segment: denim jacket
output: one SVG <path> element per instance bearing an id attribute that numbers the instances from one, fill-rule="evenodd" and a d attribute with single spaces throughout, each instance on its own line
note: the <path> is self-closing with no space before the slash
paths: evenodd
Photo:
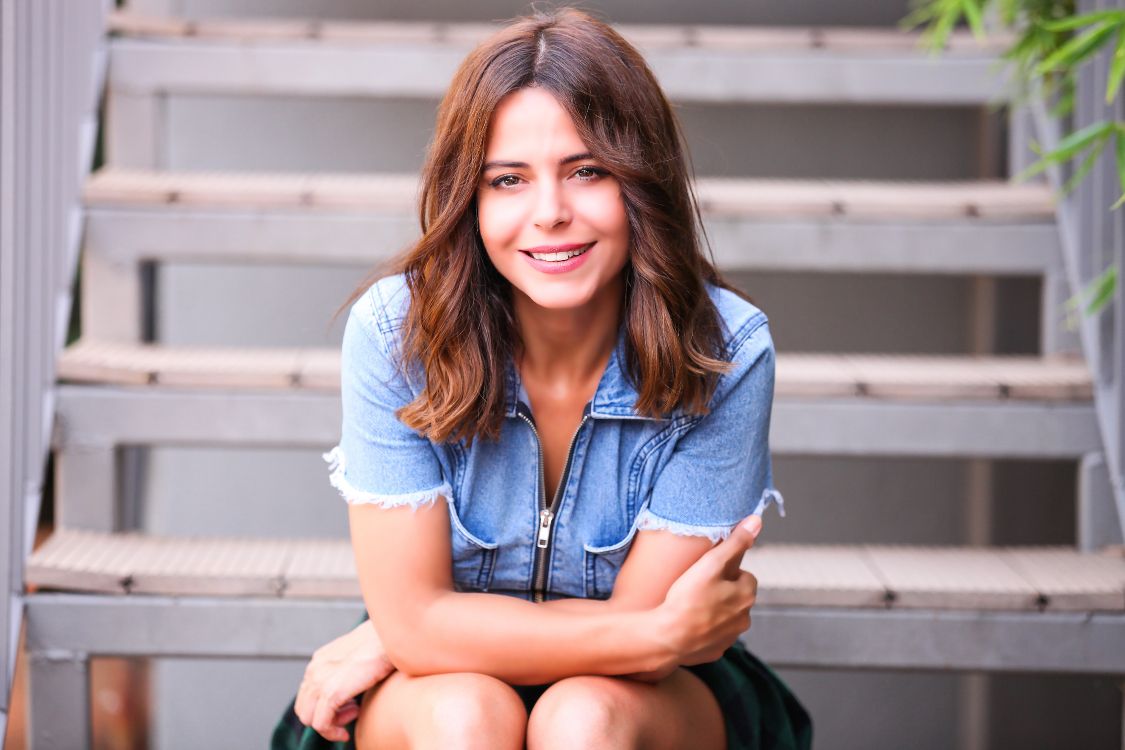
<path id="1" fill-rule="evenodd" d="M 768 437 L 774 387 L 775 355 L 765 313 L 726 289 L 707 287 L 725 325 L 727 349 L 735 366 L 721 376 L 705 416 L 673 412 L 658 419 L 635 412 L 637 393 L 624 375 L 624 328 L 573 439 L 556 498 L 545 497 L 541 451 L 528 396 L 511 361 L 507 373 L 507 406 L 499 440 L 476 439 L 468 449 L 464 441 L 435 444 L 397 420 L 394 411 L 417 398 L 422 385 L 394 364 L 409 293 L 400 274 L 376 281 L 351 308 L 342 343 L 341 372 L 342 433 L 339 444 L 324 457 L 330 464 L 330 481 L 348 503 L 419 507 L 443 497 L 449 507 L 454 585 L 458 591 L 488 591 L 537 600 L 567 597 L 607 598 L 638 530 L 659 529 L 721 541 L 747 514 L 760 514 L 773 501 L 784 516 L 783 496 L 773 486 Z"/>

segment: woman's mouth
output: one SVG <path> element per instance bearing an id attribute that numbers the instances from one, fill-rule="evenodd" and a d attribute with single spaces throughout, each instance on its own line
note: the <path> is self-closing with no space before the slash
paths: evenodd
<path id="1" fill-rule="evenodd" d="M 590 250 L 597 242 L 582 244 L 574 244 L 555 246 L 541 246 L 520 251 L 534 268 L 544 273 L 564 273 L 580 267 L 584 262 Z"/>
<path id="2" fill-rule="evenodd" d="M 568 245 L 552 247 L 540 247 L 520 251 L 539 261 L 556 262 L 560 262 L 581 255 L 591 248 L 594 243 L 589 243 L 580 245 Z"/>

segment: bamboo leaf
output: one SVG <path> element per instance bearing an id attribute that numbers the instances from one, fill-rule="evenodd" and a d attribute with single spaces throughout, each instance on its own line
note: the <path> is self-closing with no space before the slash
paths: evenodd
<path id="1" fill-rule="evenodd" d="M 1067 299 L 1064 304 L 1067 312 L 1068 328 L 1074 329 L 1075 325 L 1072 316 L 1082 305 L 1085 297 L 1085 314 L 1089 316 L 1097 313 L 1111 300 L 1116 290 L 1117 282 L 1117 269 L 1115 265 L 1111 265 L 1088 283 L 1084 288 Z"/>
<path id="2" fill-rule="evenodd" d="M 1092 290 L 1091 298 L 1087 304 L 1085 312 L 1087 316 L 1092 315 L 1100 311 L 1112 298 L 1116 289 L 1117 275 L 1117 267 L 1112 265 L 1094 279 L 1088 287 L 1087 291 Z"/>
<path id="3" fill-rule="evenodd" d="M 1106 21 L 1120 23 L 1125 22 L 1125 11 L 1117 9 L 1090 12 L 1086 14 L 1077 15 L 1053 21 L 1041 22 L 1040 26 L 1048 31 L 1055 32 L 1070 30 L 1089 25 L 1093 23 Z"/>
<path id="4" fill-rule="evenodd" d="M 1123 191 L 1125 191 L 1125 126 L 1120 123 L 1115 123 L 1115 149 L 1116 163 L 1119 179 L 1119 183 Z M 1120 199 L 1114 206 L 1114 209 L 1120 203 Z"/>
<path id="5" fill-rule="evenodd" d="M 965 16 L 975 39 L 982 42 L 986 36 L 980 7 L 977 3 L 977 0 L 961 0 L 961 9 Z"/>
<path id="6" fill-rule="evenodd" d="M 931 50 L 939 50 L 943 48 L 953 27 L 960 16 L 960 5 L 947 4 L 943 11 L 942 15 L 936 20 L 932 27 L 930 38 L 930 46 Z"/>
<path id="7" fill-rule="evenodd" d="M 1065 196 L 1072 192 L 1079 182 L 1087 175 L 1094 165 L 1098 157 L 1104 149 L 1105 141 L 1101 139 L 1093 149 L 1086 156 L 1080 166 L 1062 188 L 1061 193 Z"/>
<path id="8" fill-rule="evenodd" d="M 1035 68 L 1036 74 L 1043 74 L 1061 67 L 1075 67 L 1083 60 L 1095 53 L 1106 39 L 1117 30 L 1118 26 L 1107 22 L 1102 22 L 1066 43 Z"/>
<path id="9" fill-rule="evenodd" d="M 1118 36 L 1113 55 L 1108 79 L 1105 102 L 1111 104 L 1125 77 L 1125 28 L 1118 30 Z"/>
<path id="10" fill-rule="evenodd" d="M 1073 158 L 1076 154 L 1097 141 L 1106 138 L 1116 130 L 1116 124 L 1110 121 L 1106 121 L 1093 124 L 1069 134 L 1058 142 L 1057 148 L 1042 157 L 1052 163 L 1061 163 Z"/>

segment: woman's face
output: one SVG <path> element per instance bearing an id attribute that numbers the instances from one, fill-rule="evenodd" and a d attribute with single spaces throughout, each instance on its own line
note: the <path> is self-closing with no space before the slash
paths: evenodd
<path id="1" fill-rule="evenodd" d="M 514 289 L 542 308 L 573 309 L 589 304 L 600 292 L 619 294 L 617 281 L 628 258 L 629 228 L 619 183 L 590 155 L 568 114 L 550 92 L 532 87 L 516 91 L 503 98 L 492 116 L 481 183 L 478 189 L 478 216 L 480 233 L 489 258 Z"/>

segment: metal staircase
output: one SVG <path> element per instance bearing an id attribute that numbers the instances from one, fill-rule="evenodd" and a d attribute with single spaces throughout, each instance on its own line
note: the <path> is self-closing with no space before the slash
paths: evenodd
<path id="1" fill-rule="evenodd" d="M 150 163 L 110 164 L 86 182 L 82 288 L 83 338 L 59 358 L 55 435 L 57 532 L 26 563 L 28 644 L 32 671 L 32 732 L 36 748 L 89 745 L 88 661 L 97 655 L 301 657 L 352 624 L 360 604 L 347 541 L 315 539 L 170 538 L 131 530 L 117 457 L 127 445 L 327 447 L 339 436 L 338 357 L 334 350 L 178 347 L 143 341 L 146 265 L 190 261 L 320 265 L 370 263 L 408 243 L 415 233 L 412 176 L 182 173 L 155 168 L 169 93 L 433 98 L 442 92 L 455 66 L 487 29 L 481 25 L 153 19 L 118 13 L 112 20 L 107 97 L 110 144 L 130 139 L 129 152 Z M 744 562 L 759 578 L 761 592 L 747 644 L 771 665 L 827 668 L 900 668 L 1125 675 L 1125 553 L 1102 454 L 1106 434 L 1094 393 L 1123 391 L 1092 374 L 1050 315 L 1062 283 L 1074 278 L 1050 187 L 1040 184 L 700 179 L 697 186 L 707 231 L 722 269 L 1036 276 L 1044 279 L 1042 354 L 1036 356 L 779 354 L 771 444 L 774 454 L 1057 459 L 1080 461 L 1079 504 L 1086 516 L 1079 548 L 761 544 Z M 985 104 L 1005 90 L 992 68 L 997 47 L 982 50 L 967 36 L 955 33 L 945 56 L 931 59 L 915 50 L 916 36 L 881 30 L 642 26 L 621 28 L 646 54 L 671 98 L 682 101 Z"/>

